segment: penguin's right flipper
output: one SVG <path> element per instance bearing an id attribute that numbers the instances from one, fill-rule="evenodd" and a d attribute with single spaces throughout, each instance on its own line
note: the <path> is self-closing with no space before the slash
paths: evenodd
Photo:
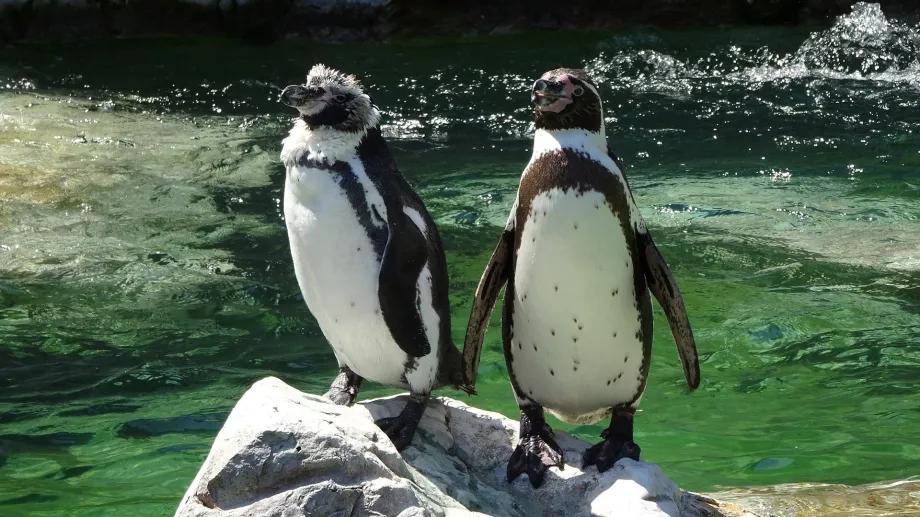
<path id="1" fill-rule="evenodd" d="M 391 210 L 388 219 L 388 239 L 383 253 L 378 280 L 378 296 L 383 318 L 395 341 L 402 350 L 411 357 L 424 357 L 432 351 L 429 343 L 418 305 L 418 280 L 428 260 L 427 241 L 423 233 L 402 210 Z"/>
<path id="2" fill-rule="evenodd" d="M 513 263 L 513 253 L 514 229 L 510 218 L 509 223 L 505 228 L 485 270 L 476 291 L 463 347 L 463 358 L 464 376 L 469 386 L 474 388 L 477 376 L 485 332 L 490 322 L 492 310 L 502 288 L 509 277 Z M 515 210 L 511 210 L 513 218 Z"/>

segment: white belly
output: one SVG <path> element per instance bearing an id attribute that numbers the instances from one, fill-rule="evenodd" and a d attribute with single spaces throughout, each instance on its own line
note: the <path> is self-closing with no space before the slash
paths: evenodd
<path id="1" fill-rule="evenodd" d="M 336 181 L 337 173 L 298 166 L 287 174 L 284 201 L 284 212 L 297 281 L 307 304 L 339 360 L 364 378 L 389 385 L 405 385 L 403 378 L 407 356 L 395 342 L 382 317 L 377 289 L 380 261 L 345 192 Z M 386 209 L 381 198 L 363 172 L 360 162 L 354 160 L 349 163 L 364 186 L 368 201 L 386 220 Z"/>
<path id="2" fill-rule="evenodd" d="M 641 315 L 635 304 L 633 266 L 619 219 L 612 213 L 601 193 L 592 191 L 580 196 L 555 189 L 535 197 L 521 235 L 514 280 L 515 289 L 511 367 L 521 393 L 548 409 L 565 421 L 583 423 L 596 421 L 606 415 L 612 406 L 634 401 L 642 385 L 640 370 L 643 360 L 643 347 L 639 337 Z"/>

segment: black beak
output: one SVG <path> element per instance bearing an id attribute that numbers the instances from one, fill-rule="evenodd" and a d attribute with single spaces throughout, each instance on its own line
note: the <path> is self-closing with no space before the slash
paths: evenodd
<path id="1" fill-rule="evenodd" d="M 533 84 L 531 100 L 533 104 L 538 105 L 550 103 L 559 98 L 564 97 L 565 83 L 543 79 L 539 79 Z"/>
<path id="2" fill-rule="evenodd" d="M 324 92 L 321 88 L 309 88 L 299 85 L 291 85 L 282 90 L 279 101 L 288 106 L 296 108 L 301 106 L 310 101 L 322 96 Z"/>

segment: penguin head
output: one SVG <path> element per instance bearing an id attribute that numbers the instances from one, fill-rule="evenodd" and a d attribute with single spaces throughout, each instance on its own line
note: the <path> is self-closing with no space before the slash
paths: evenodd
<path id="1" fill-rule="evenodd" d="M 560 68 L 546 72 L 532 85 L 531 102 L 536 109 L 535 124 L 537 129 L 553 130 L 578 129 L 599 132 L 603 123 L 602 103 L 597 89 L 592 80 L 584 70 L 578 69 Z"/>
<path id="2" fill-rule="evenodd" d="M 360 133 L 377 126 L 380 114 L 369 95 L 365 93 L 359 81 L 352 75 L 348 75 L 318 63 L 310 71 L 304 84 L 287 86 L 282 92 L 279 100 L 286 105 L 297 109 L 307 126 L 312 129 L 323 127 L 350 132 Z"/>

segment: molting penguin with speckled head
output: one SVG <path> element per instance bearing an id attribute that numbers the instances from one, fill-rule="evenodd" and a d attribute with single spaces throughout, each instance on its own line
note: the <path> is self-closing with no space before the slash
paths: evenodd
<path id="1" fill-rule="evenodd" d="M 463 377 L 462 358 L 451 339 L 446 260 L 438 230 L 418 195 L 400 173 L 379 127 L 380 112 L 356 78 L 319 64 L 312 68 L 304 84 L 287 86 L 280 96 L 283 103 L 298 110 L 300 116 L 283 145 L 281 158 L 286 168 L 284 212 L 296 277 L 305 301 L 333 349 L 340 370 L 325 397 L 340 406 L 353 404 L 363 379 L 410 390 L 409 402 L 398 416 L 376 421 L 400 451 L 410 444 L 432 390 L 450 385 L 473 394 L 471 384 Z"/>
<path id="2" fill-rule="evenodd" d="M 690 389 L 698 388 L 700 376 L 695 344 L 681 295 L 635 204 L 620 162 L 607 148 L 601 96 L 586 72 L 578 69 L 558 69 L 547 72 L 533 84 L 531 100 L 535 108 L 534 152 L 521 178 L 517 197 L 503 232 L 477 288 L 463 351 L 468 375 L 474 374 L 480 357 L 484 334 L 500 289 L 505 285 L 502 326 L 504 353 L 513 390 L 521 410 L 519 440 L 506 469 L 509 482 L 526 472 L 533 487 L 539 487 L 549 466 L 564 467 L 562 452 L 544 418 L 544 407 L 566 423 L 587 424 L 611 416 L 609 427 L 601 434 L 603 441 L 584 451 L 583 468 L 593 465 L 604 472 L 622 458 L 639 459 L 640 449 L 633 437 L 633 417 L 646 385 L 651 353 L 653 317 L 649 291 L 657 298 L 667 316 Z"/>

